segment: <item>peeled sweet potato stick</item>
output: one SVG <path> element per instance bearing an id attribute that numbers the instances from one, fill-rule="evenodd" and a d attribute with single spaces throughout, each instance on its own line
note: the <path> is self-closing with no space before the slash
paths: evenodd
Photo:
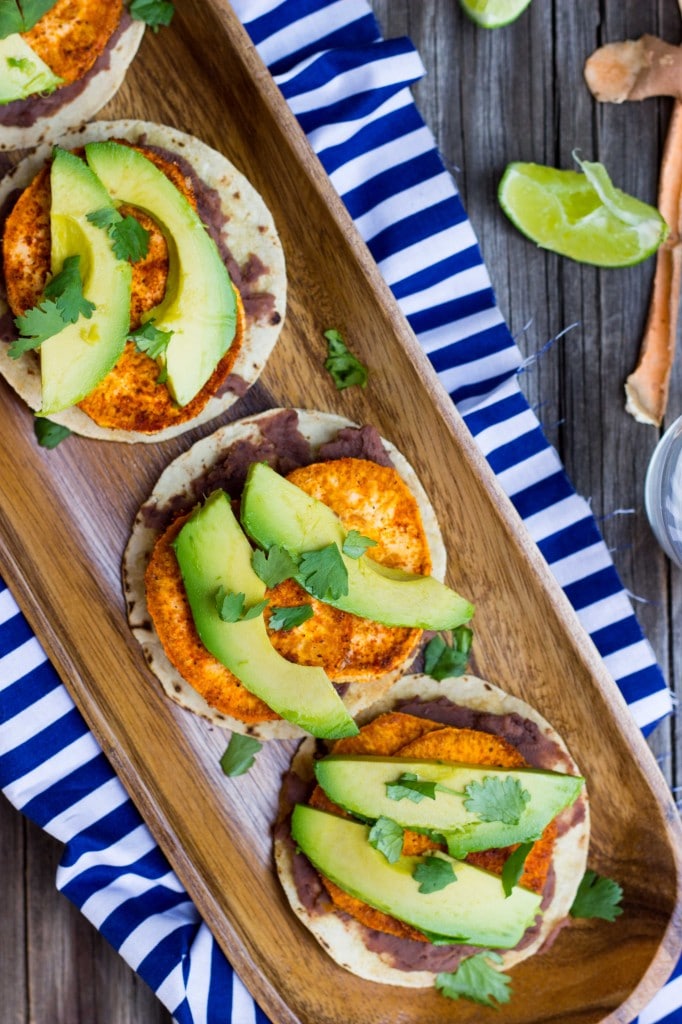
<path id="1" fill-rule="evenodd" d="M 625 382 L 626 410 L 639 421 L 660 426 L 667 406 L 670 376 L 674 358 L 682 271 L 682 47 L 671 45 L 653 36 L 646 35 L 637 40 L 607 44 L 593 53 L 586 63 L 584 71 L 587 84 L 594 96 L 601 101 L 618 103 L 665 95 L 674 96 L 676 101 L 666 141 L 659 178 L 658 209 L 670 228 L 670 235 L 658 252 L 651 300 L 637 367 Z"/>
<path id="2" fill-rule="evenodd" d="M 660 426 L 667 407 L 670 377 L 675 351 L 682 270 L 682 100 L 676 100 L 666 141 L 660 173 L 658 202 L 659 210 L 671 229 L 671 234 L 658 252 L 650 305 L 638 363 L 625 385 L 627 411 L 639 421 Z"/>

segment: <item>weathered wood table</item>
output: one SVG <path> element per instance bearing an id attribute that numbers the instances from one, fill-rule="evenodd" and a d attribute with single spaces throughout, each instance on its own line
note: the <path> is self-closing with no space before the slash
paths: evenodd
<path id="1" fill-rule="evenodd" d="M 504 314 L 524 353 L 530 357 L 570 326 L 523 374 L 523 385 L 552 443 L 556 446 L 578 491 L 590 500 L 625 586 L 633 595 L 636 611 L 674 692 L 682 691 L 682 572 L 672 568 L 655 543 L 642 507 L 646 467 L 659 433 L 655 428 L 636 423 L 624 410 L 623 382 L 634 366 L 645 319 L 654 267 L 653 261 L 626 270 L 600 271 L 540 251 L 515 231 L 498 208 L 496 186 L 508 161 L 527 160 L 570 168 L 572 150 L 605 163 L 618 187 L 654 203 L 659 163 L 672 101 L 655 99 L 619 106 L 597 105 L 581 78 L 584 60 L 599 44 L 654 33 L 676 44 L 682 35 L 680 14 L 675 0 L 626 0 L 622 2 L 536 0 L 517 23 L 492 32 L 477 29 L 462 13 L 456 0 L 372 0 L 385 36 L 410 35 L 420 52 L 428 73 L 415 89 L 418 104 L 456 178 L 478 237 Z M 159 1024 L 171 1020 L 154 996 L 53 886 L 60 847 L 27 822 L 2 798 L 0 804 L 0 981 L 2 1020 L 10 1024 Z M 675 788 L 682 751 L 674 718 L 660 726 L 649 742 L 667 779 Z M 668 422 L 682 413 L 682 357 L 673 371 Z"/>

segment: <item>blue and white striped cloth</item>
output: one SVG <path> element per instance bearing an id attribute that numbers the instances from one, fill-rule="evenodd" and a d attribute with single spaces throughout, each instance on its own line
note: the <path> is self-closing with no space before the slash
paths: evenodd
<path id="1" fill-rule="evenodd" d="M 408 39 L 383 41 L 365 0 L 235 0 L 235 8 L 349 210 L 429 358 L 600 651 L 644 732 L 671 711 L 670 697 L 648 643 L 644 639 L 587 504 L 576 495 L 518 385 L 523 360 L 499 312 L 477 244 L 451 176 L 445 171 L 430 133 L 417 111 L 408 87 L 424 73 L 421 61 Z M 265 1024 L 266 1018 L 235 975 L 132 804 L 27 625 L 8 590 L 0 590 L 0 784 L 12 804 L 65 844 L 56 886 L 72 900 L 151 987 L 180 1024 Z M 639 1018 L 640 1024 L 682 1021 L 682 967 Z"/>

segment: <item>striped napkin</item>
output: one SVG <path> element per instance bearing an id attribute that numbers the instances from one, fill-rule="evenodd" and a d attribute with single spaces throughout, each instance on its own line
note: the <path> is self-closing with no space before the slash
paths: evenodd
<path id="1" fill-rule="evenodd" d="M 671 711 L 670 697 L 648 642 L 644 639 L 586 502 L 577 496 L 518 385 L 524 364 L 498 309 L 477 244 L 456 189 L 413 102 L 409 87 L 424 71 L 419 57 L 408 39 L 384 41 L 365 0 L 235 0 L 237 12 L 331 178 L 434 367 L 602 655 L 643 732 Z M 145 826 L 7 590 L 0 589 L 0 786 L 13 804 L 65 845 L 55 882 L 157 994 L 179 1024 L 266 1024 L 267 1020 L 234 973 Z M 682 1020 L 682 967 L 639 1018 L 640 1024 Z"/>

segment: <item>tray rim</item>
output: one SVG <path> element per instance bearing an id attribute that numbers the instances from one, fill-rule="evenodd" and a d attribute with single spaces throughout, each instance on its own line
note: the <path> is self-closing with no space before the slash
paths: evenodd
<path id="1" fill-rule="evenodd" d="M 445 429 L 455 438 L 475 469 L 495 511 L 524 555 L 558 617 L 573 624 L 586 643 L 574 649 L 600 691 L 618 708 L 618 723 L 662 809 L 666 811 L 669 839 L 682 838 L 682 827 L 669 789 L 617 686 L 605 668 L 601 658 L 513 506 L 498 483 L 420 347 L 369 252 L 305 136 L 233 10 L 222 0 L 205 0 L 232 37 L 236 38 L 260 91 L 275 110 L 277 117 L 285 120 L 296 155 L 345 236 L 352 238 L 354 255 L 380 301 L 387 310 L 393 330 L 412 362 L 417 366 Z M 174 857 L 169 854 L 172 831 L 160 808 L 151 808 L 139 786 L 139 780 L 128 772 L 124 761 L 113 755 L 112 736 L 94 714 L 89 701 L 72 681 L 73 662 L 55 626 L 48 619 L 27 585 L 18 560 L 0 546 L 0 571 L 11 584 L 13 594 L 85 720 L 112 763 L 119 778 L 139 809 L 162 849 L 175 869 Z M 622 1024 L 631 1018 L 622 1015 L 638 1011 L 667 978 L 682 947 L 682 843 L 670 845 L 677 868 L 677 904 L 656 954 L 636 987 L 616 1011 L 602 1020 Z M 268 980 L 266 1005 L 271 1006 L 273 995 L 280 1004 L 278 1021 L 298 1021 Z M 4 538 L 12 533 L 1 511 L 0 522 Z M 212 915 L 196 900 L 199 911 L 208 924 Z M 250 974 L 261 974 L 252 960 Z M 235 949 L 229 948 L 229 957 L 235 959 Z M 262 1002 L 265 994 L 259 989 L 257 997 Z"/>

